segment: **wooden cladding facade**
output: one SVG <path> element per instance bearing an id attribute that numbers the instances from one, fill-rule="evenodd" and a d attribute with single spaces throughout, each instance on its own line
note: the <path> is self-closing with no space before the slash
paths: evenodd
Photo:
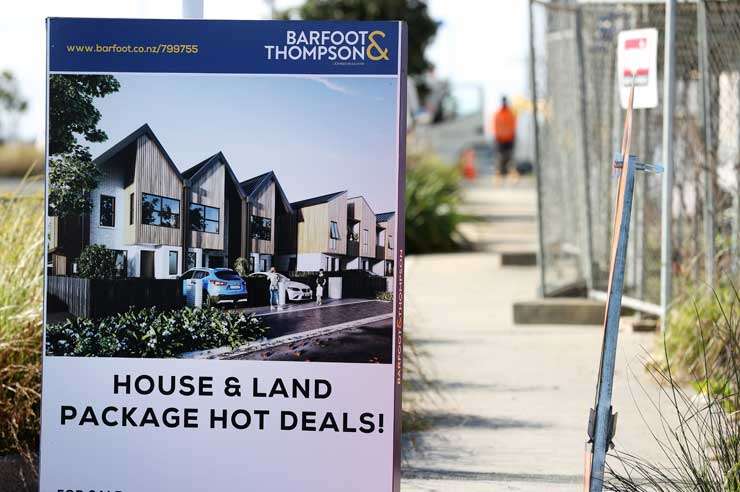
<path id="1" fill-rule="evenodd" d="M 305 207 L 300 210 L 303 220 L 298 223 L 298 253 L 320 253 L 344 255 L 347 253 L 347 235 L 346 231 L 347 217 L 347 202 L 346 193 L 342 193 L 325 203 Z M 336 222 L 340 238 L 335 240 L 330 239 L 331 222 Z"/>
<path id="2" fill-rule="evenodd" d="M 128 198 L 133 193 L 134 204 L 133 215 L 133 243 L 142 244 L 156 244 L 174 246 L 180 246 L 182 242 L 181 227 L 165 227 L 142 223 L 142 194 L 146 193 L 174 199 L 180 201 L 180 226 L 182 222 L 183 214 L 187 213 L 186 204 L 182 204 L 182 182 L 178 174 L 154 141 L 146 135 L 141 135 L 136 142 L 135 177 L 133 185 L 126 189 Z"/>
<path id="3" fill-rule="evenodd" d="M 376 215 L 367 202 L 362 196 L 346 200 L 353 212 L 353 219 L 360 222 L 356 227 L 358 236 L 359 248 L 359 254 L 361 257 L 374 258 L 376 251 Z"/>
<path id="4" fill-rule="evenodd" d="M 269 219 L 271 224 L 270 231 L 270 240 L 261 239 L 254 237 L 250 237 L 250 250 L 252 253 L 269 254 L 275 254 L 276 214 L 275 215 L 276 186 L 274 181 L 271 181 L 254 200 L 250 202 L 250 214 L 257 217 Z"/>
<path id="5" fill-rule="evenodd" d="M 220 163 L 210 166 L 190 184 L 190 194 L 189 198 L 192 203 L 217 208 L 219 212 L 219 222 L 218 233 L 206 232 L 191 230 L 189 247 L 219 250 L 224 250 L 224 238 L 226 226 L 225 221 L 226 214 L 225 205 L 225 190 L 226 168 L 224 163 Z"/>
<path id="6" fill-rule="evenodd" d="M 385 228 L 385 244 L 378 246 L 383 246 L 385 251 L 384 256 L 385 260 L 395 260 L 395 241 L 396 217 L 394 213 L 387 221 L 377 223 L 381 226 Z"/>

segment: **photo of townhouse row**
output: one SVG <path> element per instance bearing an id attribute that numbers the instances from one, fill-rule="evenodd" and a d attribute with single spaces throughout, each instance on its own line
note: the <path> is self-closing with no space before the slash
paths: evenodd
<path id="1" fill-rule="evenodd" d="M 172 279 L 195 267 L 233 267 L 237 258 L 248 258 L 250 272 L 264 272 L 274 266 L 279 272 L 363 270 L 382 276 L 394 276 L 396 214 L 392 211 L 376 213 L 363 196 L 349 197 L 346 190 L 290 202 L 273 171 L 240 181 L 221 151 L 181 172 L 147 123 L 146 123 L 93 160 L 101 173 L 98 187 L 90 193 L 91 209 L 89 213 L 61 218 L 50 216 L 48 226 L 49 274 L 60 276 L 77 274 L 77 259 L 85 245 L 100 244 L 115 252 L 117 277 Z"/>

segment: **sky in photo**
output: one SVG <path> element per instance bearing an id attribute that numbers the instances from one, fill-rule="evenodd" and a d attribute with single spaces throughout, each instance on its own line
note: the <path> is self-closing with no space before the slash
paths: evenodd
<path id="1" fill-rule="evenodd" d="M 143 124 L 148 123 L 181 172 L 218 151 L 223 152 L 240 181 L 271 170 L 275 172 L 289 199 L 293 201 L 347 189 L 349 196 L 364 195 L 376 213 L 395 209 L 397 169 L 397 84 L 394 78 L 253 77 L 229 76 L 118 74 L 117 78 L 121 85 L 119 92 L 94 100 L 102 115 L 98 126 L 108 134 L 107 142 L 91 144 L 86 142 L 95 158 Z"/>

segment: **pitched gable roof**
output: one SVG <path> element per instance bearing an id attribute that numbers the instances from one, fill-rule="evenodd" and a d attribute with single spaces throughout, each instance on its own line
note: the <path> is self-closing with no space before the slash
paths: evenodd
<path id="1" fill-rule="evenodd" d="M 368 208 L 372 213 L 374 215 L 376 214 L 375 213 L 370 205 L 368 201 L 364 196 L 360 195 L 356 196 L 347 198 L 348 203 L 354 200 L 362 200 Z"/>
<path id="2" fill-rule="evenodd" d="M 253 194 L 264 186 L 274 174 L 272 171 L 257 176 L 253 177 L 241 182 L 240 185 L 245 195 L 249 196 Z"/>
<path id="3" fill-rule="evenodd" d="M 316 205 L 326 203 L 346 192 L 346 190 L 328 194 L 306 199 L 291 203 L 292 207 L 296 209 Z"/>
<path id="4" fill-rule="evenodd" d="M 271 182 L 275 183 L 278 197 L 286 212 L 292 213 L 293 209 L 292 205 L 289 201 L 273 170 L 246 180 L 240 183 L 240 187 L 242 191 L 247 198 L 253 198 L 259 194 L 263 189 L 267 185 Z"/>
<path id="5" fill-rule="evenodd" d="M 218 154 L 214 154 L 194 165 L 182 172 L 182 177 L 190 179 L 195 175 L 215 158 L 216 158 Z"/>
<path id="6" fill-rule="evenodd" d="M 220 151 L 192 166 L 182 173 L 183 177 L 187 180 L 189 186 L 200 174 L 204 172 L 210 167 L 219 163 L 223 163 L 226 171 L 227 176 L 231 179 L 234 184 L 237 191 L 242 198 L 246 198 L 236 177 L 228 161 L 222 152 Z"/>
<path id="7" fill-rule="evenodd" d="M 395 216 L 395 211 L 389 211 L 391 212 L 386 212 L 377 214 L 376 217 L 377 222 L 386 222 Z"/>
<path id="8" fill-rule="evenodd" d="M 139 137 L 145 135 L 151 139 L 165 158 L 166 161 L 179 178 L 183 179 L 181 174 L 157 137 L 146 122 L 140 127 L 93 160 L 93 164 L 102 165 L 131 144 L 136 142 Z"/>

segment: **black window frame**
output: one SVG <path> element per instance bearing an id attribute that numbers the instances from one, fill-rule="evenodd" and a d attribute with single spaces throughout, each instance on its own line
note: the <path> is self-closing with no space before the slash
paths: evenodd
<path id="1" fill-rule="evenodd" d="M 142 192 L 142 196 L 141 201 L 142 207 L 141 222 L 143 225 L 147 225 L 167 228 L 170 229 L 179 229 L 180 227 L 181 201 L 178 199 L 155 194 Z M 159 223 L 144 222 L 145 213 L 144 215 L 145 203 L 151 203 L 146 201 L 146 197 L 152 197 L 158 199 L 159 208 L 152 211 L 154 217 L 155 213 L 159 218 Z M 166 213 L 175 219 L 173 225 L 162 223 L 162 207 L 164 200 L 169 200 L 177 203 L 177 212 L 166 211 Z"/>
<path id="2" fill-rule="evenodd" d="M 168 275 L 178 275 L 179 269 L 179 252 L 171 249 L 168 253 Z M 172 261 L 173 255 L 174 253 L 174 257 L 175 263 L 174 261 L 175 273 L 172 272 L 172 265 L 173 267 Z"/>
<path id="3" fill-rule="evenodd" d="M 190 227 L 192 231 L 214 234 L 220 234 L 220 208 L 201 204 L 196 202 L 191 202 L 189 206 L 189 215 Z M 201 221 L 203 225 L 201 229 L 196 220 L 193 220 L 193 209 L 201 209 L 202 211 L 201 215 L 202 219 Z M 208 219 L 207 209 L 216 210 L 217 219 Z M 215 231 L 208 231 L 205 225 L 209 223 L 215 223 L 216 229 Z"/>
<path id="4" fill-rule="evenodd" d="M 131 192 L 129 196 L 130 203 L 129 216 L 129 225 L 134 225 L 135 207 L 135 193 Z"/>
<path id="5" fill-rule="evenodd" d="M 111 195 L 104 194 L 100 194 L 99 203 L 99 226 L 102 227 L 115 228 L 116 197 Z M 108 199 L 112 200 L 111 216 L 110 217 L 112 221 L 111 225 L 103 224 L 103 215 L 104 209 L 103 202 L 104 204 L 104 199 Z"/>
<path id="6" fill-rule="evenodd" d="M 251 238 L 261 240 L 268 241 L 272 241 L 272 220 L 273 219 L 256 215 L 251 215 L 250 220 L 250 232 Z M 260 219 L 262 223 L 258 222 Z"/>

